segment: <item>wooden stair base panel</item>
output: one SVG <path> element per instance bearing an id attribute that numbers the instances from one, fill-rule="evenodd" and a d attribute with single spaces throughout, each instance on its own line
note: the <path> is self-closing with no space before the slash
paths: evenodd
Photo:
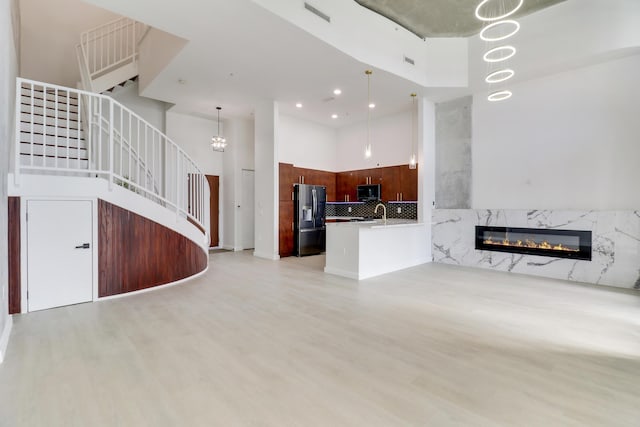
<path id="1" fill-rule="evenodd" d="M 98 217 L 99 237 L 98 254 L 99 276 L 98 290 L 99 297 L 111 296 L 158 286 L 190 277 L 202 271 L 207 267 L 208 255 L 203 248 L 184 236 L 170 229 L 141 216 L 99 199 L 98 208 Z"/>

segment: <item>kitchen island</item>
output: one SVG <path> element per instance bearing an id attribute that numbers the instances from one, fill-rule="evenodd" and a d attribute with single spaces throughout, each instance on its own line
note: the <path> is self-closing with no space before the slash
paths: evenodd
<path id="1" fill-rule="evenodd" d="M 354 222 L 326 223 L 326 263 L 324 271 L 328 273 L 359 280 L 422 264 L 428 262 L 427 224 L 414 221 L 399 219 L 388 219 L 386 223 L 382 220 Z"/>

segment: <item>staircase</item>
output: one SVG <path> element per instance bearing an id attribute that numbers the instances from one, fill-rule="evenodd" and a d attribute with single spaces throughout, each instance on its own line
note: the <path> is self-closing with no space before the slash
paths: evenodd
<path id="1" fill-rule="evenodd" d="M 27 170 L 35 168 L 59 172 L 66 170 L 89 170 L 89 159 L 87 146 L 84 133 L 79 118 L 78 97 L 65 90 L 55 89 L 47 89 L 45 85 L 29 84 L 22 83 L 20 87 L 19 96 L 19 112 L 18 141 L 19 163 L 22 169 Z"/>
<path id="2" fill-rule="evenodd" d="M 14 153 L 14 185 L 19 188 L 21 175 L 58 175 L 106 179 L 110 190 L 116 185 L 145 198 L 187 220 L 208 235 L 209 229 L 209 188 L 206 178 L 195 162 L 174 142 L 163 133 L 134 112 L 103 92 L 135 79 L 138 74 L 138 44 L 147 27 L 128 18 L 121 18 L 83 33 L 76 51 L 81 74 L 80 90 L 19 78 L 16 87 L 16 127 Z"/>
<path id="3" fill-rule="evenodd" d="M 101 93 L 138 75 L 138 51 L 139 43 L 148 28 L 145 24 L 123 17 L 84 32 L 80 35 L 80 43 L 76 48 L 78 62 L 81 72 L 81 80 L 82 88 L 92 92 Z"/>

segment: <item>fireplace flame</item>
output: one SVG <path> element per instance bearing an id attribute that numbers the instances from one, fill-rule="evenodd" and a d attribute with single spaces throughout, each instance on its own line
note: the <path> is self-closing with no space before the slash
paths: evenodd
<path id="1" fill-rule="evenodd" d="M 538 243 L 533 240 L 529 239 L 525 239 L 525 241 L 520 240 L 512 241 L 506 236 L 503 240 L 497 241 L 493 241 L 492 237 L 490 236 L 483 241 L 484 244 L 490 245 L 501 246 L 522 247 L 540 249 L 561 251 L 572 252 L 579 252 L 579 249 L 573 248 L 568 247 L 561 244 L 553 245 L 546 240 Z"/>

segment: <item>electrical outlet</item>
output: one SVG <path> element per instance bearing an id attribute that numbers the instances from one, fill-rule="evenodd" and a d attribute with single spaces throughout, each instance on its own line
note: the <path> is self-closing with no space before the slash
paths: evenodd
<path id="1" fill-rule="evenodd" d="M 348 207 L 348 212 L 351 213 L 352 211 L 352 207 Z"/>
<path id="2" fill-rule="evenodd" d="M 397 213 L 400 214 L 401 212 L 401 207 L 397 207 Z"/>

